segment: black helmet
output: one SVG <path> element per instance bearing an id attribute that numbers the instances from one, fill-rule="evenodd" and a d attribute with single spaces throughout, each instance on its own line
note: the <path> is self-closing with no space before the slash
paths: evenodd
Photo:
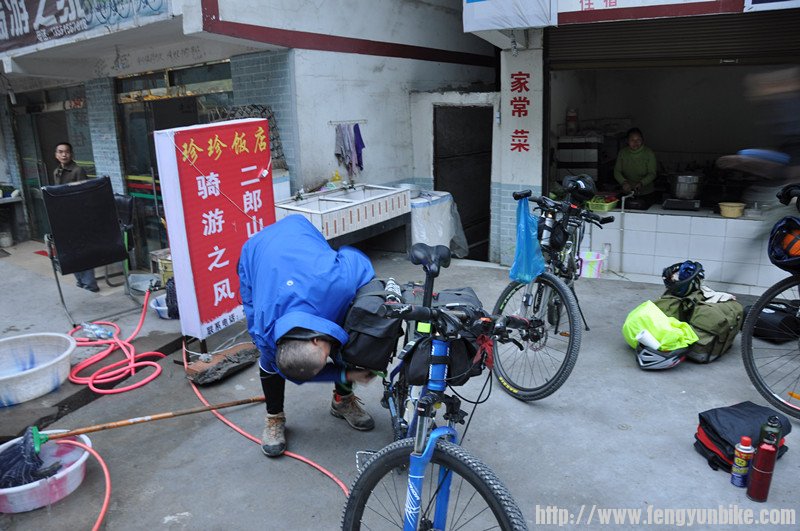
<path id="1" fill-rule="evenodd" d="M 569 175 L 564 178 L 562 184 L 563 187 L 573 201 L 581 204 L 593 198 L 596 194 L 596 186 L 594 180 L 591 176 L 584 174 L 579 175 Z"/>
<path id="2" fill-rule="evenodd" d="M 690 293 L 700 288 L 700 284 L 704 277 L 704 270 L 702 265 L 698 262 L 688 261 L 674 264 L 664 269 L 662 273 L 662 279 L 669 294 L 678 297 L 685 297 Z"/>
<path id="3" fill-rule="evenodd" d="M 768 249 L 768 255 L 771 262 L 778 267 L 790 273 L 796 273 L 800 272 L 800 258 L 794 248 L 797 246 L 791 245 L 787 249 L 787 243 L 791 243 L 799 232 L 800 234 L 800 218 L 795 216 L 787 216 L 778 221 L 773 227 L 769 238 Z"/>

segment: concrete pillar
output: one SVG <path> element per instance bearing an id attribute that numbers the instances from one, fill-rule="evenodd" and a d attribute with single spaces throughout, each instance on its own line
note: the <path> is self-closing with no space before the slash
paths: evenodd
<path id="1" fill-rule="evenodd" d="M 528 49 L 502 50 L 501 58 L 500 122 L 493 141 L 494 158 L 492 175 L 491 222 L 489 260 L 504 265 L 512 265 L 516 244 L 516 203 L 510 194 L 514 191 L 531 188 L 535 194 L 542 194 L 542 180 L 544 100 L 542 30 L 529 30 Z"/>

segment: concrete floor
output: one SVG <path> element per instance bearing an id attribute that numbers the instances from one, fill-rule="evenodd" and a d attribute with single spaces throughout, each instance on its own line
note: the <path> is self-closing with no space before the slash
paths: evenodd
<path id="1" fill-rule="evenodd" d="M 508 486 L 532 528 L 547 517 L 567 516 L 566 529 L 609 528 L 599 522 L 603 509 L 642 510 L 644 518 L 666 509 L 708 509 L 741 515 L 740 510 L 799 509 L 800 502 L 792 481 L 800 475 L 799 423 L 786 439 L 790 450 L 777 464 L 768 503 L 760 504 L 747 500 L 744 489 L 732 487 L 728 474 L 711 470 L 692 447 L 700 411 L 748 400 L 766 405 L 748 380 L 740 359 L 738 339 L 727 354 L 708 366 L 687 362 L 663 372 L 641 370 L 619 331 L 628 312 L 644 300 L 658 298 L 663 290 L 659 285 L 630 282 L 611 273 L 602 279 L 581 279 L 576 289 L 591 330 L 584 333 L 582 350 L 573 373 L 558 392 L 534 404 L 517 401 L 494 386 L 491 398 L 477 409 L 464 445 L 487 463 Z M 304 463 L 288 457 L 268 460 L 255 444 L 206 413 L 90 434 L 89 438 L 109 467 L 113 487 L 105 528 L 111 530 L 168 529 L 216 530 L 221 529 L 337 529 L 345 497 L 343 491 L 330 479 Z M 349 486 L 356 476 L 356 451 L 380 449 L 392 439 L 387 413 L 379 405 L 381 385 L 377 381 L 357 391 L 378 423 L 375 430 L 365 433 L 353 430 L 327 412 L 331 389 L 326 384 L 287 385 L 288 450 L 318 462 Z M 66 414 L 49 427 L 66 429 L 199 405 L 181 367 L 173 362 L 174 355 L 160 362 L 165 372 L 145 387 L 120 395 L 104 396 Z M 0 516 L 0 529 L 88 529 L 93 525 L 103 501 L 104 483 L 100 467 L 90 458 L 84 483 L 65 500 L 33 512 Z M 2 258 L 0 264 L 2 278 L 23 278 L 28 287 L 10 299 L 3 297 L 4 323 L 23 322 L 22 312 L 44 313 L 31 326 L 6 325 L 1 337 L 32 331 L 65 331 L 66 327 L 50 272 L 44 275 Z M 508 269 L 478 262 L 457 260 L 437 279 L 438 288 L 472 286 L 490 310 L 508 280 Z M 255 366 L 200 391 L 211 404 L 262 394 Z M 379 276 L 393 276 L 402 282 L 422 279 L 421 271 L 397 254 L 371 254 Z M 257 438 L 263 427 L 262 404 L 221 411 L 224 415 Z M 170 323 L 149 316 L 142 331 L 145 336 Z M 483 378 L 475 378 L 461 390 L 468 396 L 476 396 Z M 36 305 L 27 310 L 24 293 L 36 293 Z M 611 528 L 638 529 L 640 525 L 611 523 Z M 716 525 L 713 529 L 735 529 L 739 525 Z M 592 524 L 584 523 L 594 508 Z M 693 528 L 711 528 L 694 522 Z M 13 312 L 7 301 L 15 300 Z"/>

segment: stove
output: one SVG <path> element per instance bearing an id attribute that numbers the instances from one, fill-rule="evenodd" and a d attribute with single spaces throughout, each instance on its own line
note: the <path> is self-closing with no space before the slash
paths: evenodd
<path id="1" fill-rule="evenodd" d="M 675 210 L 698 211 L 700 208 L 700 199 L 687 199 L 669 198 L 664 201 L 662 206 L 666 210 Z"/>

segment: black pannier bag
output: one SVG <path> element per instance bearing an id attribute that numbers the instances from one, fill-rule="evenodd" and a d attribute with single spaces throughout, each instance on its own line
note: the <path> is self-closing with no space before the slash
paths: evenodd
<path id="1" fill-rule="evenodd" d="M 450 341 L 450 346 L 447 383 L 452 386 L 464 385 L 470 378 L 481 374 L 484 364 L 483 356 L 478 356 L 479 350 L 478 339 L 473 333 L 467 330 L 462 330 L 459 338 Z M 415 345 L 406 353 L 404 358 L 406 378 L 410 385 L 422 385 L 427 382 L 429 363 L 432 350 L 432 339 L 427 336 L 418 336 Z M 446 289 L 434 294 L 432 307 L 449 307 L 455 310 L 474 311 L 476 316 L 484 315 L 481 302 L 472 288 L 464 288 Z M 420 287 L 406 286 L 404 293 L 405 301 L 412 304 L 422 304 L 423 291 Z"/>
<path id="2" fill-rule="evenodd" d="M 753 332 L 753 336 L 775 344 L 782 344 L 800 338 L 800 299 L 790 301 L 774 301 L 765 306 L 756 320 Z M 751 311 L 751 305 L 745 309 L 746 316 Z"/>
<path id="3" fill-rule="evenodd" d="M 377 315 L 378 308 L 386 301 L 385 281 L 380 279 L 374 279 L 359 289 L 347 313 L 343 327 L 349 335 L 349 339 L 341 352 L 343 361 L 350 365 L 377 371 L 385 371 L 397 346 L 398 338 L 403 334 L 402 327 L 403 320 L 399 318 L 387 319 Z"/>

